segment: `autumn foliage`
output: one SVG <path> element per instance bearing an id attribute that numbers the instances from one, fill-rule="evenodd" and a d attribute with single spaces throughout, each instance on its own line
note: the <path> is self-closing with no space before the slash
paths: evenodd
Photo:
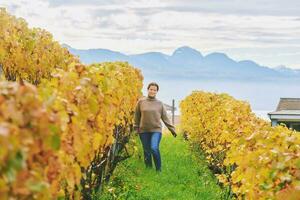
<path id="1" fill-rule="evenodd" d="M 102 158 L 106 157 L 107 151 L 115 141 L 114 130 L 116 126 L 124 128 L 126 134 L 130 134 L 129 130 L 133 122 L 133 113 L 136 102 L 142 95 L 141 91 L 143 78 L 140 71 L 125 62 L 110 62 L 88 65 L 81 64 L 78 59 L 52 39 L 51 34 L 44 30 L 28 28 L 25 21 L 9 15 L 5 10 L 0 9 L 0 64 L 3 71 L 0 89 L 0 199 L 53 199 L 60 198 L 80 199 L 85 188 L 92 188 L 97 186 L 101 180 L 92 168 L 101 164 Z M 104 167 L 105 172 L 110 170 Z"/>
<path id="2" fill-rule="evenodd" d="M 220 182 L 231 187 L 232 190 L 239 199 L 298 199 L 300 195 L 300 136 L 299 132 L 293 131 L 284 126 L 271 127 L 269 122 L 257 117 L 251 111 L 250 105 L 246 102 L 237 100 L 226 94 L 219 94 L 201 91 L 194 91 L 191 95 L 187 96 L 180 104 L 181 112 L 181 126 L 182 130 L 193 143 L 200 145 L 207 157 L 207 159 Z"/>

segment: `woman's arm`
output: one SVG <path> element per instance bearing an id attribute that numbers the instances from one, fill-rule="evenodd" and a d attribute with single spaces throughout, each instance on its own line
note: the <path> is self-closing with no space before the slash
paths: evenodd
<path id="1" fill-rule="evenodd" d="M 162 119 L 164 123 L 174 136 L 175 134 L 176 136 L 176 132 L 175 128 L 171 123 L 167 115 L 167 112 L 164 105 L 162 103 Z"/>
<path id="2" fill-rule="evenodd" d="M 135 108 L 134 123 L 134 128 L 138 133 L 139 128 L 141 113 L 140 108 L 140 104 L 139 102 L 141 101 L 138 101 Z"/>

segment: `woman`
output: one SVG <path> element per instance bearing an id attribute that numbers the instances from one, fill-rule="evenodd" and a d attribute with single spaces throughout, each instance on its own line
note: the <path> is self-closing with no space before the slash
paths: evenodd
<path id="1" fill-rule="evenodd" d="M 144 161 L 147 168 L 152 168 L 152 159 L 151 154 L 153 155 L 155 166 L 157 172 L 161 172 L 161 160 L 159 148 L 159 144 L 162 136 L 162 128 L 161 124 L 160 119 L 162 119 L 164 123 L 171 132 L 174 137 L 178 136 L 176 135 L 175 127 L 171 124 L 169 119 L 164 105 L 160 100 L 156 99 L 156 95 L 159 89 L 158 83 L 152 82 L 147 87 L 148 92 L 148 96 L 140 99 L 137 104 L 135 110 L 135 114 L 134 127 L 136 131 L 139 135 L 143 148 L 144 152 Z"/>

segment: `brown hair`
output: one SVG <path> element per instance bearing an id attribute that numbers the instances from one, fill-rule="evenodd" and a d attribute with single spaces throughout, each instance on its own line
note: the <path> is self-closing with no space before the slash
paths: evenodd
<path id="1" fill-rule="evenodd" d="M 149 82 L 147 89 L 150 90 L 148 89 L 152 86 L 156 86 L 157 88 L 157 92 L 159 89 L 159 87 L 157 83 L 155 82 L 151 82 L 150 84 Z"/>

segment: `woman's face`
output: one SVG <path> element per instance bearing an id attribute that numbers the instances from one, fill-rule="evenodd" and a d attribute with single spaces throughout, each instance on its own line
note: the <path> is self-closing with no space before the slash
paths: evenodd
<path id="1" fill-rule="evenodd" d="M 154 86 L 151 85 L 148 90 L 148 95 L 152 97 L 155 97 L 158 91 L 157 92 L 157 88 L 158 87 Z"/>

